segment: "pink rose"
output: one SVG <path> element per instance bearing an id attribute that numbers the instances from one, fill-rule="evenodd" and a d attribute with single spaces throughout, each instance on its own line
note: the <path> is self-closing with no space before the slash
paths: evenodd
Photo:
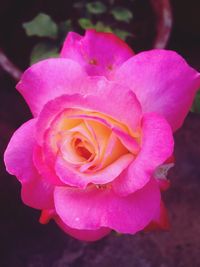
<path id="1" fill-rule="evenodd" d="M 17 86 L 32 111 L 34 118 L 22 125 L 13 135 L 5 153 L 5 162 L 8 172 L 17 176 L 22 185 L 22 198 L 24 203 L 34 208 L 42 210 L 40 221 L 45 224 L 52 217 L 60 227 L 67 233 L 79 239 L 86 240 L 97 240 L 108 234 L 112 229 L 118 232 L 133 234 L 145 228 L 157 227 L 166 228 L 168 224 L 166 211 L 161 199 L 160 190 L 167 188 L 166 172 L 171 166 L 170 158 L 173 153 L 173 137 L 172 132 L 181 126 L 200 84 L 200 75 L 193 69 L 175 52 L 162 50 L 153 50 L 135 55 L 125 43 L 111 33 L 99 33 L 89 29 L 83 37 L 75 33 L 69 33 L 64 44 L 60 58 L 44 60 L 32 66 L 26 70 Z"/>

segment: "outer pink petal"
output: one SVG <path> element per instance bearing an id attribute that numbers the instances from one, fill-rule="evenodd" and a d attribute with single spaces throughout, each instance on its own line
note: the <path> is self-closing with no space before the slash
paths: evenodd
<path id="1" fill-rule="evenodd" d="M 174 131 L 181 126 L 185 117 L 191 106 L 196 92 L 200 85 L 200 74 L 189 66 L 183 58 L 173 51 L 159 50 L 153 50 L 151 51 L 143 52 L 133 57 L 123 64 L 115 73 L 115 80 L 130 87 L 136 95 L 142 106 L 143 112 L 156 112 L 164 116 L 170 124 Z"/>
<path id="2" fill-rule="evenodd" d="M 152 221 L 150 223 L 145 229 L 145 231 L 149 231 L 159 229 L 165 230 L 169 230 L 170 226 L 168 214 L 164 204 L 162 200 L 161 199 L 160 205 L 160 209 L 157 210 Z"/>
<path id="3" fill-rule="evenodd" d="M 64 223 L 59 217 L 56 217 L 54 218 L 56 222 L 60 227 L 63 231 L 75 238 L 83 241 L 87 241 L 91 242 L 92 241 L 96 241 L 103 238 L 104 237 L 108 235 L 111 231 L 111 229 L 103 227 L 100 228 L 96 230 L 80 230 L 71 228 Z"/>
<path id="4" fill-rule="evenodd" d="M 33 148 L 35 144 L 34 134 L 35 130 L 36 119 L 32 119 L 22 125 L 13 135 L 7 147 L 4 155 L 4 159 L 7 171 L 11 174 L 17 176 L 20 181 L 22 181 L 29 180 L 33 173 L 35 169 L 33 164 L 32 163 L 32 156 Z"/>
<path id="5" fill-rule="evenodd" d="M 6 168 L 9 173 L 16 176 L 22 184 L 22 198 L 25 203 L 30 206 L 38 209 L 43 208 L 52 208 L 53 204 L 53 197 L 52 199 L 53 190 L 52 186 L 47 183 L 38 173 L 36 169 L 33 164 L 32 157 L 33 153 L 33 149 L 35 144 L 34 136 L 36 119 L 32 119 L 21 126 L 14 134 L 11 139 L 5 152 L 4 157 Z"/>
<path id="6" fill-rule="evenodd" d="M 31 180 L 22 182 L 21 196 L 24 203 L 29 206 L 38 209 L 50 209 L 54 207 L 53 196 L 54 187 L 45 180 L 45 177 L 42 177 L 35 173 Z"/>
<path id="7" fill-rule="evenodd" d="M 126 125 L 131 129 L 135 131 L 140 121 L 141 117 L 141 109 L 140 105 L 133 92 L 128 89 L 120 85 L 109 81 L 102 77 L 96 77 L 92 78 L 88 78 L 82 86 L 88 90 L 88 94 L 83 96 L 79 95 L 64 95 L 53 100 L 47 103 L 41 113 L 38 120 L 37 129 L 37 139 L 41 144 L 44 134 L 45 130 L 49 127 L 55 116 L 62 112 L 68 108 L 76 108 L 84 110 L 96 111 L 107 115 Z"/>
<path id="8" fill-rule="evenodd" d="M 45 158 L 43 154 L 42 148 L 40 146 L 36 145 L 34 148 L 33 153 L 33 161 L 34 165 L 36 168 L 39 174 L 47 180 L 50 184 L 55 185 L 63 185 L 63 184 L 57 176 L 55 172 L 54 165 L 53 163 L 52 166 L 50 166 L 46 163 Z M 48 159 L 48 155 L 49 154 L 45 155 Z"/>
<path id="9" fill-rule="evenodd" d="M 68 94 L 81 93 L 80 85 L 82 80 L 86 75 L 85 73 L 79 64 L 69 59 L 54 58 L 41 61 L 33 65 L 25 71 L 22 76 L 21 81 L 17 84 L 17 88 L 23 96 L 28 104 L 33 114 L 37 116 L 42 108 L 48 101 L 57 97 L 64 94 Z"/>
<path id="10" fill-rule="evenodd" d="M 171 180 L 166 179 L 160 180 L 162 179 L 158 179 L 156 180 L 158 184 L 161 191 L 165 191 L 169 189 L 171 184 L 170 181 Z"/>
<path id="11" fill-rule="evenodd" d="M 112 188 L 102 189 L 98 189 L 92 186 L 84 190 L 74 189 L 76 188 L 56 187 L 54 196 L 55 202 L 55 208 L 57 213 L 65 224 L 72 228 L 78 229 L 91 230 L 99 229 L 101 227 L 108 227 L 122 233 L 130 233 L 132 234 L 142 229 L 149 224 L 160 205 L 160 191 L 155 181 L 152 180 L 140 190 L 126 197 L 121 197 L 115 194 Z"/>
<path id="12" fill-rule="evenodd" d="M 125 170 L 121 174 L 113 183 L 114 190 L 121 195 L 126 195 L 131 193 L 143 187 L 149 180 L 156 168 L 164 162 L 168 158 L 172 155 L 173 151 L 173 147 L 174 143 L 171 129 L 169 125 L 164 118 L 159 115 L 149 113 L 151 114 L 145 114 L 142 123 L 142 130 L 141 150 L 136 158 L 130 166 Z"/>
<path id="13" fill-rule="evenodd" d="M 94 30 L 87 30 L 84 37 L 79 35 L 79 34 L 72 32 L 68 34 L 61 52 L 61 57 L 69 58 L 74 60 L 84 67 L 89 75 L 97 75 L 109 77 L 112 76 L 113 73 L 120 65 L 134 54 L 132 50 L 128 46 L 128 45 L 112 33 L 107 33 L 97 32 Z"/>
<path id="14" fill-rule="evenodd" d="M 96 230 L 81 230 L 72 228 L 65 224 L 61 219 L 56 213 L 55 209 L 49 209 L 47 210 L 42 210 L 41 215 L 39 220 L 41 224 L 45 224 L 49 222 L 52 219 L 56 220 L 55 221 L 60 227 L 63 231 L 75 238 L 84 241 L 95 241 L 100 239 L 104 237 L 110 233 L 111 231 L 111 229 L 103 227 L 100 228 Z"/>

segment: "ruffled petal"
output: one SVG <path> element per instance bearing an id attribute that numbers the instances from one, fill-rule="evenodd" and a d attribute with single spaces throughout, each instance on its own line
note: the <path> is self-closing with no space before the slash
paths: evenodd
<path id="1" fill-rule="evenodd" d="M 150 113 L 144 115 L 142 122 L 142 126 L 141 133 L 142 131 L 141 144 L 141 149 L 135 160 L 130 164 L 128 168 L 122 172 L 120 176 L 113 182 L 113 186 L 116 193 L 122 195 L 127 195 L 143 187 L 147 183 L 157 167 L 163 163 L 168 158 L 172 155 L 174 142 L 172 132 L 170 126 L 164 118 L 157 114 Z"/>
<path id="2" fill-rule="evenodd" d="M 197 90 L 200 86 L 200 74 L 189 66 L 183 58 L 173 51 L 161 50 L 153 50 L 151 51 L 143 52 L 136 55 L 124 63 L 115 73 L 115 80 L 130 87 L 137 97 L 142 106 L 143 112 L 155 112 L 160 114 L 166 118 L 173 130 L 178 129 L 181 125 L 191 106 Z"/>
<path id="3" fill-rule="evenodd" d="M 32 119 L 24 124 L 15 132 L 10 141 L 4 155 L 4 159 L 7 171 L 11 174 L 16 176 L 22 185 L 22 199 L 24 203 L 30 206 L 38 209 L 45 208 L 52 208 L 53 204 L 53 190 L 52 186 L 41 177 L 38 173 L 33 163 L 32 159 L 35 142 L 34 136 L 35 129 L 36 119 Z"/>
<path id="4" fill-rule="evenodd" d="M 27 69 L 22 76 L 21 81 L 17 84 L 17 88 L 23 96 L 28 104 L 34 116 L 37 116 L 45 104 L 49 101 L 61 95 L 66 94 L 82 93 L 81 88 L 82 79 L 87 75 L 79 64 L 69 59 L 56 58 L 52 58 L 38 62 Z"/>
<path id="5" fill-rule="evenodd" d="M 164 230 L 169 230 L 170 226 L 169 219 L 168 215 L 167 210 L 162 200 L 161 200 L 160 204 L 160 208 L 156 210 L 156 212 L 153 219 L 150 223 L 145 229 L 145 231 L 150 231 L 159 229 Z"/>
<path id="6" fill-rule="evenodd" d="M 39 174 L 35 173 L 30 181 L 26 181 L 22 182 L 21 196 L 24 203 L 29 206 L 36 209 L 52 209 L 54 206 L 53 194 L 54 192 L 54 186 L 47 182 L 45 178 L 46 177 L 41 177 Z"/>
<path id="7" fill-rule="evenodd" d="M 109 116 L 114 119 L 127 126 L 134 131 L 137 129 L 141 119 L 141 108 L 139 103 L 133 92 L 132 92 L 126 87 L 120 86 L 120 85 L 109 81 L 102 77 L 95 77 L 93 78 L 88 78 L 83 85 L 86 91 L 87 89 L 89 93 L 83 96 L 78 94 L 74 95 L 64 95 L 57 98 L 47 103 L 40 114 L 37 125 L 37 140 L 39 143 L 43 142 L 44 133 L 58 114 L 69 108 L 79 109 L 89 111 L 96 111 L 105 115 Z"/>
<path id="8" fill-rule="evenodd" d="M 104 117 L 100 116 L 103 114 L 96 114 L 96 116 L 92 115 L 87 115 L 83 114 L 85 115 L 75 115 L 74 118 L 80 118 L 85 119 L 88 125 L 97 133 L 98 132 L 94 130 L 97 128 L 97 124 L 95 123 L 99 123 L 107 127 L 113 132 L 124 146 L 128 150 L 134 154 L 136 154 L 139 152 L 140 148 L 139 144 L 138 143 L 134 137 L 132 137 L 128 130 L 128 127 L 125 127 L 125 125 L 120 125 L 120 123 L 116 121 L 117 122 L 111 121 L 108 116 L 107 119 L 105 115 Z M 72 116 L 70 117 L 69 115 L 69 118 L 72 118 Z M 138 127 L 139 129 L 139 124 Z"/>
<path id="9" fill-rule="evenodd" d="M 35 170 L 34 166 L 32 162 L 32 154 L 35 143 L 35 141 L 33 137 L 35 130 L 36 119 L 31 119 L 25 123 L 18 129 L 15 132 L 11 138 L 11 139 L 7 147 L 4 155 L 4 159 L 7 171 L 11 174 L 17 176 L 20 182 L 24 181 L 29 180 Z"/>
<path id="10" fill-rule="evenodd" d="M 56 220 L 55 221 L 64 232 L 70 235 L 75 238 L 83 241 L 87 241 L 91 242 L 92 241 L 96 241 L 104 237 L 110 233 L 111 231 L 111 229 L 104 227 L 102 227 L 96 230 L 84 230 L 86 229 L 81 230 L 72 228 L 65 224 L 61 219 L 56 213 L 55 209 L 47 210 L 42 210 L 41 215 L 39 220 L 41 224 L 45 224 L 49 222 L 52 219 Z"/>
<path id="11" fill-rule="evenodd" d="M 108 183 L 112 181 L 117 177 L 119 176 L 122 171 L 128 167 L 133 160 L 134 158 L 132 154 L 129 153 L 122 156 L 111 164 L 105 168 L 101 169 L 103 170 L 96 171 L 89 173 L 83 173 L 73 168 L 60 156 L 57 159 L 55 166 L 56 173 L 59 177 L 62 182 L 70 186 L 75 186 L 81 188 L 86 188 L 87 185 L 91 183 L 96 184 L 100 184 L 100 185 Z"/>
<path id="12" fill-rule="evenodd" d="M 65 224 L 72 228 L 88 230 L 95 230 L 101 227 L 107 227 L 119 232 L 133 234 L 147 226 L 160 206 L 160 192 L 156 182 L 153 179 L 140 190 L 126 197 L 121 197 L 115 194 L 111 187 L 105 189 L 93 187 L 94 186 L 88 187 L 84 190 L 80 190 L 75 188 L 60 187 L 56 187 L 54 196 L 55 204 L 55 208 L 57 213 Z"/>
<path id="13" fill-rule="evenodd" d="M 45 178 L 48 182 L 49 183 L 53 185 L 63 185 L 63 184 L 57 176 L 54 169 L 54 164 L 51 165 L 46 162 L 46 158 L 48 158 L 48 153 L 44 155 L 42 148 L 40 146 L 36 145 L 33 150 L 33 163 L 37 170 L 40 175 Z"/>
<path id="14" fill-rule="evenodd" d="M 59 226 L 64 232 L 77 239 L 83 241 L 87 241 L 91 242 L 92 241 L 96 241 L 103 238 L 104 237 L 108 235 L 111 231 L 111 229 L 104 227 L 102 227 L 96 230 L 80 230 L 72 228 L 71 228 L 64 223 L 59 217 L 55 217 L 54 219 Z"/>
<path id="15" fill-rule="evenodd" d="M 79 63 L 86 70 L 89 75 L 98 75 L 102 76 L 111 77 L 116 69 L 125 61 L 129 58 L 134 55 L 134 54 L 130 47 L 118 37 L 111 33 L 96 32 L 95 30 L 87 30 L 84 37 L 76 33 L 72 32 L 68 34 L 63 46 L 61 53 L 61 57 L 69 58 Z"/>

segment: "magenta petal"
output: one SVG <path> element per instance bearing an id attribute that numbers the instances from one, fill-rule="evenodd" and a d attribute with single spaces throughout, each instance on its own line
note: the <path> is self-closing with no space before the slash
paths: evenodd
<path id="1" fill-rule="evenodd" d="M 121 195 L 126 195 L 131 193 L 143 187 L 149 180 L 156 168 L 172 155 L 173 151 L 173 145 L 174 145 L 172 132 L 170 126 L 164 118 L 159 115 L 150 113 L 144 115 L 142 122 L 142 131 L 141 150 L 135 160 L 130 164 L 128 168 L 121 173 L 120 175 L 113 183 L 114 190 Z"/>
<path id="2" fill-rule="evenodd" d="M 53 198 L 53 193 L 54 187 L 50 184 L 42 177 L 35 173 L 30 181 L 26 181 L 22 182 L 21 196 L 24 203 L 29 206 L 38 209 L 51 209 L 54 207 Z"/>
<path id="3" fill-rule="evenodd" d="M 112 76 L 113 72 L 125 61 L 129 58 L 135 54 L 133 52 L 128 45 L 115 35 L 111 33 L 96 32 L 95 30 L 87 30 L 84 37 L 76 33 L 72 32 L 68 34 L 61 52 L 61 57 L 69 58 L 77 62 L 84 67 L 89 75 L 97 75 L 109 77 Z"/>
<path id="4" fill-rule="evenodd" d="M 40 175 L 45 178 L 48 182 L 49 183 L 53 185 L 63 185 L 63 184 L 60 180 L 56 175 L 54 168 L 54 167 L 53 163 L 52 166 L 47 165 L 47 164 L 45 161 L 44 156 L 42 152 L 42 148 L 37 145 L 34 147 L 33 154 L 33 163 L 37 170 Z"/>
<path id="5" fill-rule="evenodd" d="M 136 55 L 123 64 L 115 73 L 115 80 L 130 87 L 136 95 L 142 106 L 143 112 L 155 112 L 164 116 L 175 131 L 178 128 L 182 125 L 183 121 L 191 106 L 196 92 L 200 85 L 200 77 L 199 73 L 190 67 L 183 58 L 173 51 L 161 50 L 153 50 L 151 51 L 143 52 Z"/>
<path id="6" fill-rule="evenodd" d="M 33 114 L 37 116 L 40 111 L 43 107 L 48 101 L 57 97 L 64 94 L 68 94 L 81 93 L 80 90 L 81 79 L 87 76 L 79 64 L 69 59 L 54 58 L 41 61 L 33 65 L 24 72 L 20 81 L 17 85 L 17 88 L 23 96 L 28 104 Z"/>
<path id="7" fill-rule="evenodd" d="M 158 227 L 159 228 L 164 230 L 168 230 L 170 227 L 170 225 L 168 213 L 166 208 L 162 200 L 161 199 L 160 206 L 160 210 L 156 213 L 154 218 L 152 222 L 153 223 L 157 225 Z"/>
<path id="8" fill-rule="evenodd" d="M 53 199 L 52 197 L 53 193 L 53 189 L 38 173 L 33 163 L 32 159 L 33 149 L 35 144 L 34 135 L 36 119 L 32 119 L 24 124 L 15 132 L 10 141 L 4 155 L 4 158 L 7 171 L 11 174 L 17 176 L 22 185 L 22 198 L 25 203 L 30 206 L 38 209 L 45 208 L 51 208 L 53 205 Z"/>
<path id="9" fill-rule="evenodd" d="M 79 240 L 85 241 L 89 241 L 89 242 L 93 241 L 97 241 L 97 240 L 101 239 L 107 235 L 111 232 L 111 229 L 103 227 L 100 228 L 96 230 L 80 230 L 71 228 L 64 223 L 60 218 L 56 217 L 54 218 L 56 222 L 60 227 L 63 231 L 75 238 Z"/>
<path id="10" fill-rule="evenodd" d="M 32 156 L 33 150 L 35 143 L 35 141 L 33 137 L 35 130 L 36 119 L 31 119 L 25 123 L 18 129 L 16 130 L 11 139 L 7 147 L 4 155 L 4 159 L 7 171 L 11 174 L 17 176 L 17 177 L 20 181 L 24 181 L 29 180 L 35 170 L 35 168 L 32 162 Z"/>
<path id="11" fill-rule="evenodd" d="M 85 88 L 85 92 L 87 89 L 89 93 L 83 96 L 78 94 L 74 95 L 64 95 L 57 98 L 53 100 L 48 102 L 44 107 L 39 117 L 37 125 L 37 139 L 41 144 L 44 134 L 45 130 L 49 127 L 55 116 L 62 112 L 68 108 L 72 108 L 90 111 L 94 111 L 102 113 L 115 119 L 121 123 L 123 123 L 131 129 L 136 130 L 141 119 L 141 108 L 139 103 L 133 92 L 125 87 L 115 83 L 107 80 L 103 77 L 96 77 L 92 78 L 88 78 L 82 86 Z M 112 99 L 112 101 L 108 100 Z"/>
<path id="12" fill-rule="evenodd" d="M 146 231 L 157 230 L 155 229 L 169 230 L 170 226 L 169 218 L 168 216 L 167 209 L 166 209 L 164 204 L 162 200 L 161 200 L 160 204 L 160 208 L 156 210 L 156 212 L 153 219 L 150 223 L 145 229 Z"/>
<path id="13" fill-rule="evenodd" d="M 112 188 L 102 189 L 91 186 L 84 190 L 80 190 L 75 188 L 60 187 L 56 187 L 54 196 L 55 204 L 55 208 L 57 213 L 65 224 L 72 228 L 78 229 L 93 230 L 99 229 L 101 227 L 107 227 L 122 233 L 130 233 L 132 234 L 142 229 L 149 224 L 160 205 L 160 192 L 155 180 L 152 180 L 140 190 L 126 197 L 121 197 L 115 194 Z"/>

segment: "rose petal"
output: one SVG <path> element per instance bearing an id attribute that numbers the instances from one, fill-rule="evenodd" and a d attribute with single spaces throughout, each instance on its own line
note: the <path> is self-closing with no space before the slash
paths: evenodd
<path id="1" fill-rule="evenodd" d="M 168 214 L 164 204 L 162 200 L 161 200 L 160 204 L 160 208 L 156 210 L 156 212 L 153 219 L 150 223 L 145 229 L 145 231 L 150 231 L 158 229 L 167 230 L 169 230 L 170 226 Z"/>
<path id="2" fill-rule="evenodd" d="M 119 85 L 115 83 L 109 81 L 102 77 L 96 77 L 92 78 L 88 78 L 86 82 L 82 87 L 86 88 L 91 93 L 84 96 L 78 94 L 74 95 L 64 95 L 57 98 L 53 100 L 48 102 L 44 107 L 39 117 L 37 125 L 37 141 L 41 144 L 43 141 L 44 133 L 58 114 L 62 112 L 68 108 L 80 109 L 88 111 L 94 111 L 105 114 L 110 117 L 117 120 L 121 123 L 124 124 L 134 131 L 137 129 L 140 122 L 141 116 L 141 108 L 134 94 L 129 90 L 125 87 Z M 108 101 L 108 99 L 112 99 L 112 101 Z"/>
<path id="3" fill-rule="evenodd" d="M 170 180 L 165 179 L 161 180 L 158 179 L 156 180 L 159 186 L 160 190 L 161 191 L 165 191 L 169 189 L 170 185 L 171 185 Z"/>
<path id="4" fill-rule="evenodd" d="M 27 69 L 22 76 L 21 81 L 17 84 L 17 88 L 23 96 L 28 104 L 34 116 L 37 116 L 43 107 L 48 101 L 53 99 L 61 95 L 66 94 L 82 93 L 80 85 L 82 80 L 86 75 L 86 74 L 79 64 L 69 59 L 53 58 L 38 62 Z"/>
<path id="5" fill-rule="evenodd" d="M 118 159 L 119 158 L 124 155 L 127 154 L 128 151 L 127 150 L 122 144 L 115 134 L 113 133 L 111 133 L 104 151 L 102 154 L 101 162 L 99 167 L 101 168 L 107 166 L 108 166 Z M 97 170 L 96 168 L 95 171 Z"/>
<path id="6" fill-rule="evenodd" d="M 84 37 L 79 35 L 79 34 L 71 32 L 68 34 L 63 46 L 61 53 L 61 57 L 70 58 L 82 65 L 85 69 L 89 75 L 97 75 L 111 77 L 116 68 L 129 58 L 134 55 L 133 51 L 129 47 L 128 45 L 115 35 L 111 33 L 96 32 L 95 30 L 87 30 Z"/>
<path id="7" fill-rule="evenodd" d="M 36 120 L 32 119 L 24 124 L 15 132 L 10 141 L 4 155 L 4 159 L 7 171 L 11 174 L 16 176 L 22 185 L 22 198 L 25 204 L 38 209 L 45 208 L 51 208 L 53 205 L 53 190 L 52 186 L 41 177 L 38 173 L 33 163 L 32 159 L 32 155 L 35 143 L 34 136 Z"/>
<path id="8" fill-rule="evenodd" d="M 35 129 L 36 119 L 31 119 L 25 123 L 18 129 L 15 132 L 11 138 L 11 139 L 7 147 L 4 155 L 4 159 L 7 171 L 11 174 L 17 176 L 20 181 L 24 181 L 29 180 L 32 176 L 32 172 L 34 172 L 35 168 L 32 161 L 32 154 L 35 143 L 34 136 Z"/>
<path id="9" fill-rule="evenodd" d="M 156 168 L 164 162 L 168 158 L 172 155 L 173 149 L 173 138 L 171 129 L 169 125 L 166 120 L 159 115 L 151 113 L 144 115 L 142 125 L 141 133 L 142 131 L 141 149 L 135 160 L 130 165 L 127 169 L 123 171 L 119 177 L 113 182 L 113 185 L 115 192 L 121 195 L 126 195 L 131 193 L 143 187 L 149 180 Z"/>
<path id="10" fill-rule="evenodd" d="M 100 113 L 98 117 L 98 114 L 96 116 L 88 115 L 75 115 L 74 118 L 81 118 L 86 120 L 88 124 L 92 125 L 93 124 L 96 122 L 98 122 L 106 126 L 118 137 L 121 142 L 127 149 L 128 150 L 134 154 L 137 154 L 139 151 L 140 147 L 137 141 L 128 133 L 127 132 L 127 128 L 126 131 L 120 127 L 121 125 L 116 124 L 111 120 L 109 120 L 109 117 L 105 118 L 107 117 L 102 118 Z M 74 116 L 70 116 L 71 119 Z"/>
<path id="11" fill-rule="evenodd" d="M 126 197 L 121 197 L 115 194 L 111 188 L 103 189 L 98 189 L 92 186 L 85 189 L 86 190 L 81 190 L 74 188 L 56 187 L 54 196 L 55 204 L 55 208 L 57 213 L 65 224 L 66 224 L 70 227 L 78 229 L 93 230 L 98 229 L 101 227 L 108 227 L 122 233 L 129 233 L 133 234 L 142 229 L 149 224 L 160 205 L 160 194 L 156 181 L 152 180 L 140 190 Z"/>
<path id="12" fill-rule="evenodd" d="M 153 51 L 142 52 L 125 62 L 115 73 L 115 80 L 130 87 L 136 95 L 142 106 L 143 112 L 155 112 L 164 116 L 175 131 L 177 129 L 182 125 L 183 121 L 191 106 L 196 92 L 200 85 L 200 74 L 189 66 L 183 58 L 173 51 L 159 50 L 151 50 Z"/>
<path id="13" fill-rule="evenodd" d="M 61 181 L 66 184 L 72 186 L 74 186 L 82 188 L 86 188 L 87 185 L 91 183 L 97 184 L 105 184 L 110 182 L 120 175 L 121 172 L 128 167 L 131 162 L 133 161 L 134 157 L 132 154 L 129 153 L 122 156 L 107 167 L 95 172 L 87 173 L 80 172 L 80 171 L 73 168 L 61 157 L 63 156 L 58 156 L 55 166 L 55 170 Z"/>
<path id="14" fill-rule="evenodd" d="M 54 165 L 50 166 L 50 163 L 49 166 L 45 160 L 46 157 L 48 157 L 48 154 L 44 156 L 43 151 L 43 150 L 40 146 L 36 145 L 35 146 L 33 150 L 33 161 L 34 165 L 36 168 L 39 174 L 43 177 L 45 177 L 45 180 L 49 183 L 53 185 L 63 185 L 63 184 L 57 176 L 54 169 Z"/>
<path id="15" fill-rule="evenodd" d="M 47 210 L 42 210 L 41 215 L 39 220 L 41 224 L 45 224 L 49 222 L 52 219 L 56 220 L 55 221 L 64 232 L 68 234 L 77 239 L 84 241 L 95 241 L 100 239 L 104 237 L 110 233 L 111 231 L 111 229 L 103 227 L 100 228 L 96 230 L 80 230 L 72 228 L 71 228 L 64 223 L 56 213 L 55 209 Z"/>
<path id="16" fill-rule="evenodd" d="M 59 217 L 55 217 L 54 219 L 61 229 L 68 234 L 75 238 L 79 240 L 85 241 L 89 241 L 89 242 L 93 241 L 97 241 L 97 240 L 101 239 L 106 236 L 111 232 L 111 229 L 103 227 L 100 228 L 96 230 L 80 230 L 71 228 L 64 223 Z"/>
<path id="17" fill-rule="evenodd" d="M 35 173 L 30 181 L 26 181 L 22 182 L 21 196 L 24 203 L 29 206 L 38 209 L 50 209 L 54 207 L 53 193 L 54 187 L 53 185 L 46 181 L 45 177 L 41 177 L 39 174 Z"/>

